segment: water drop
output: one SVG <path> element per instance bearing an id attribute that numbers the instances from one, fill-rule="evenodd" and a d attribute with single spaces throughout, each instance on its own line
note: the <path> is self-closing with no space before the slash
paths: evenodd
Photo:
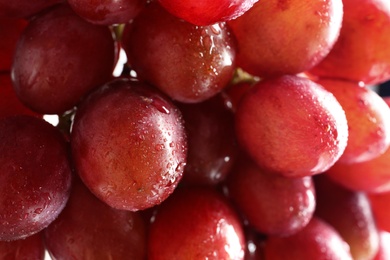
<path id="1" fill-rule="evenodd" d="M 169 114 L 170 112 L 168 108 L 166 106 L 166 102 L 159 98 L 154 98 L 152 102 L 151 103 L 158 111 L 162 113 Z"/>
<path id="2" fill-rule="evenodd" d="M 39 214 L 41 214 L 43 210 L 42 208 L 38 208 L 34 210 L 34 213 Z"/>
<path id="3" fill-rule="evenodd" d="M 177 166 L 175 170 L 176 172 L 181 171 L 183 171 L 186 164 L 187 163 L 181 162 L 177 165 Z"/>

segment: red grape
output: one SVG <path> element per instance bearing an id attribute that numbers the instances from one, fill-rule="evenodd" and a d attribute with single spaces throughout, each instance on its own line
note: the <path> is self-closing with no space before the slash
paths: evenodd
<path id="1" fill-rule="evenodd" d="M 219 22 L 235 19 L 243 14 L 253 6 L 258 0 L 216 0 L 212 1 L 180 0 L 159 0 L 159 3 L 171 13 L 176 16 L 196 25 L 210 25 Z"/>
<path id="2" fill-rule="evenodd" d="M 60 213 L 67 201 L 71 184 L 71 170 L 68 155 L 68 149 L 62 134 L 54 127 L 41 119 L 29 116 L 15 116 L 0 119 L 0 191 L 0 240 L 13 240 L 23 238 L 35 234 L 49 225 Z"/>
<path id="3" fill-rule="evenodd" d="M 191 183 L 206 184 L 215 184 L 219 183 L 225 179 L 231 169 L 237 154 L 237 147 L 234 129 L 234 117 L 232 111 L 227 105 L 228 99 L 222 95 L 218 95 L 203 102 L 195 104 L 177 104 L 183 115 L 187 132 L 188 142 L 188 157 L 183 177 L 183 181 Z"/>
<path id="4" fill-rule="evenodd" d="M 316 215 L 335 228 L 341 236 L 350 246 L 351 254 L 355 260 L 364 260 L 371 259 L 376 255 L 379 245 L 379 237 L 378 232 L 367 195 L 361 192 L 357 192 L 351 191 L 340 186 L 330 180 L 325 175 L 315 176 L 315 184 L 317 195 L 317 200 Z"/>
<path id="5" fill-rule="evenodd" d="M 258 2 L 246 13 L 234 20 L 228 22 L 233 32 L 237 39 L 238 48 L 237 57 L 237 65 L 252 74 L 262 77 L 266 77 L 287 74 L 294 74 L 302 72 L 311 68 L 320 62 L 330 51 L 337 39 L 340 29 L 343 15 L 342 0 L 313 0 L 309 1 L 293 0 L 268 0 Z"/>
<path id="6" fill-rule="evenodd" d="M 164 96 L 157 91 L 144 84 L 124 79 L 117 79 L 99 88 L 84 100 L 77 110 L 72 130 L 71 137 L 72 154 L 74 158 L 77 172 L 90 190 L 103 201 L 114 208 L 134 211 L 151 207 L 162 202 L 173 192 L 182 176 L 186 160 L 187 141 L 180 111 Z"/>
<path id="7" fill-rule="evenodd" d="M 45 243 L 50 254 L 55 259 L 144 259 L 146 254 L 146 243 L 145 224 L 139 213 L 114 209 L 102 202 L 97 198 L 84 186 L 80 180 L 76 178 L 72 186 L 72 191 L 68 203 L 57 219 L 48 226 L 44 231 Z"/>
<path id="8" fill-rule="evenodd" d="M 268 238 L 265 245 L 265 259 L 280 260 L 311 260 L 315 259 L 338 260 L 351 260 L 353 259 L 350 253 L 348 246 L 333 227 L 318 218 L 313 218 L 307 226 L 299 232 L 291 236 L 283 237 L 279 237 L 273 236 Z"/>
<path id="9" fill-rule="evenodd" d="M 388 47 L 390 44 L 390 2 L 387 0 L 360 0 L 358 4 L 355 0 L 343 0 L 344 8 L 344 14 L 340 36 L 329 54 L 326 58 L 309 72 L 322 77 L 344 79 L 357 82 L 362 81 L 369 85 L 380 83 L 390 79 L 390 50 Z"/>
<path id="10" fill-rule="evenodd" d="M 323 79 L 315 81 L 334 95 L 344 109 L 348 123 L 348 141 L 347 146 L 343 154 L 338 161 L 340 163 L 354 163 L 366 161 L 373 159 L 384 153 L 388 148 L 390 144 L 390 108 L 382 98 L 375 92 L 367 87 L 362 86 L 357 83 L 339 80 Z"/>
<path id="11" fill-rule="evenodd" d="M 362 191 L 373 193 L 390 191 L 390 148 L 389 148 L 380 156 L 374 159 L 367 161 L 359 163 L 347 164 L 339 163 L 335 163 L 326 173 L 332 180 L 351 190 Z"/>
<path id="12" fill-rule="evenodd" d="M 87 92 L 110 79 L 114 66 L 116 50 L 112 33 L 107 27 L 93 25 L 85 21 L 77 15 L 67 6 L 59 6 L 33 19 L 22 34 L 17 45 L 12 71 L 13 81 L 16 92 L 21 101 L 37 112 L 49 114 L 59 114 L 74 107 Z"/>
<path id="13" fill-rule="evenodd" d="M 228 188 L 229 194 L 251 226 L 252 226 L 259 232 L 272 235 L 282 235 L 284 236 L 294 234 L 306 226 L 312 218 L 316 206 L 314 186 L 311 177 L 295 178 L 288 178 L 270 173 L 259 169 L 255 163 L 245 157 L 241 157 L 228 177 Z"/>
<path id="14" fill-rule="evenodd" d="M 244 233 L 240 221 L 235 212 L 227 202 L 223 196 L 211 189 L 194 187 L 179 189 L 162 204 L 158 207 L 155 218 L 150 227 L 148 251 L 148 259 L 152 260 L 181 259 L 211 259 L 215 260 L 224 259 L 233 259 L 235 260 L 244 259 Z"/>
<path id="15" fill-rule="evenodd" d="M 194 103 L 203 101 L 213 96 L 222 90 L 230 81 L 233 75 L 235 67 L 235 43 L 225 23 L 221 23 L 203 27 L 190 24 L 170 14 L 155 2 L 152 2 L 130 23 L 124 28 L 122 43 L 131 67 L 135 70 L 140 79 L 146 80 L 164 92 L 174 100 L 187 103 Z"/>
<path id="16" fill-rule="evenodd" d="M 88 21 L 95 24 L 106 25 L 120 24 L 128 22 L 135 17 L 146 4 L 146 0 L 82 0 L 68 0 L 69 4 L 76 13 Z"/>
<path id="17" fill-rule="evenodd" d="M 242 147 L 254 160 L 259 166 L 286 176 L 297 177 L 307 176 L 323 172 L 333 165 L 340 157 L 344 151 L 347 143 L 348 131 L 347 122 L 344 111 L 334 96 L 319 85 L 308 79 L 295 76 L 284 76 L 262 81 L 254 85 L 251 89 L 242 99 L 236 113 L 236 127 L 237 137 Z"/>

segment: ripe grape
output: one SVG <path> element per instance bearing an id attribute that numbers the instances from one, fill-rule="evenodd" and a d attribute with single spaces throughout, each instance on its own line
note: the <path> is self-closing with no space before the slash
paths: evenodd
<path id="1" fill-rule="evenodd" d="M 49 225 L 59 214 L 67 202 L 71 185 L 71 169 L 68 154 L 68 148 L 62 135 L 56 128 L 41 119 L 29 116 L 15 116 L 0 119 L 0 191 L 0 240 L 12 240 L 24 238 L 39 232 Z"/>
<path id="2" fill-rule="evenodd" d="M 37 112 L 49 114 L 60 114 L 74 107 L 87 92 L 110 79 L 114 66 L 116 50 L 112 33 L 109 28 L 90 24 L 74 13 L 69 7 L 61 5 L 36 17 L 29 24 L 19 39 L 16 49 L 12 71 L 13 82 L 17 95 L 22 102 Z"/>
<path id="3" fill-rule="evenodd" d="M 230 81 L 235 69 L 235 43 L 225 23 L 220 23 L 209 26 L 196 26 L 186 22 L 168 13 L 157 2 L 152 2 L 130 23 L 124 28 L 122 43 L 127 55 L 130 67 L 135 70 L 139 78 L 152 84 L 161 90 L 174 100 L 187 103 L 195 103 L 203 101 L 219 93 Z"/>
<path id="4" fill-rule="evenodd" d="M 297 232 L 306 226 L 312 218 L 316 204 L 314 186 L 311 177 L 295 178 L 288 178 L 270 173 L 260 169 L 256 164 L 246 157 L 241 156 L 232 171 L 227 180 L 228 193 L 237 206 L 240 211 L 245 217 L 250 225 L 260 232 L 264 234 L 283 236 L 291 235 Z"/>
<path id="5" fill-rule="evenodd" d="M 218 95 L 203 102 L 195 104 L 177 104 L 181 112 L 182 112 L 188 139 L 188 156 L 183 178 L 183 182 L 203 184 L 216 184 L 222 182 L 231 170 L 233 164 L 237 154 L 237 147 L 234 129 L 234 117 L 232 112 L 228 105 L 229 100 L 224 95 Z"/>
<path id="6" fill-rule="evenodd" d="M 180 111 L 161 93 L 145 84 L 124 79 L 117 79 L 99 88 L 86 98 L 78 108 L 75 117 L 71 134 L 71 140 L 72 154 L 75 161 L 77 172 L 90 190 L 99 198 L 114 208 L 135 211 L 148 208 L 160 203 L 168 197 L 176 187 L 182 177 L 186 162 L 187 144 L 184 126 Z"/>
<path id="7" fill-rule="evenodd" d="M 68 203 L 57 219 L 48 226 L 44 232 L 45 243 L 49 253 L 55 259 L 144 259 L 146 254 L 146 243 L 145 224 L 139 213 L 113 209 L 94 196 L 83 184 L 77 177 L 72 184 L 72 191 Z"/>
<path id="8" fill-rule="evenodd" d="M 374 159 L 367 161 L 359 163 L 347 164 L 339 163 L 335 163 L 326 173 L 332 180 L 345 187 L 352 190 L 369 192 L 370 193 L 375 193 L 386 192 L 390 191 L 390 149 L 387 149 L 385 153 Z"/>
<path id="9" fill-rule="evenodd" d="M 148 259 L 152 260 L 181 259 L 211 259 L 215 260 L 224 259 L 233 259 L 235 260 L 244 259 L 244 232 L 238 217 L 233 209 L 223 196 L 214 190 L 203 187 L 180 188 L 162 204 L 158 208 L 154 220 L 150 226 L 148 250 Z"/>
<path id="10" fill-rule="evenodd" d="M 336 229 L 341 236 L 349 245 L 351 254 L 355 260 L 362 260 L 373 259 L 378 250 L 379 244 L 379 235 L 367 195 L 361 192 L 357 192 L 346 189 L 329 180 L 326 175 L 319 175 L 314 178 L 317 197 L 316 215 Z"/>
<path id="11" fill-rule="evenodd" d="M 347 122 L 344 111 L 334 96 L 319 85 L 308 79 L 295 76 L 285 76 L 261 81 L 253 86 L 242 99 L 236 113 L 236 129 L 238 141 L 246 152 L 261 167 L 288 177 L 298 177 L 308 176 L 320 173 L 330 168 L 340 157 L 344 151 L 347 143 L 348 131 Z"/>
<path id="12" fill-rule="evenodd" d="M 344 13 L 341 31 L 338 39 L 331 51 L 326 58 L 309 72 L 322 77 L 330 78 L 343 79 L 357 82 L 362 81 L 368 85 L 372 85 L 384 82 L 390 79 L 390 50 L 388 47 L 390 44 L 390 2 L 387 0 L 360 0 L 358 4 L 355 0 L 343 0 L 344 8 Z"/>
<path id="13" fill-rule="evenodd" d="M 267 239 L 265 246 L 265 259 L 280 260 L 311 260 L 315 259 L 338 260 L 351 260 L 353 259 L 350 253 L 348 245 L 347 245 L 334 228 L 319 218 L 314 217 L 308 225 L 299 232 L 291 236 L 283 237 L 272 236 Z"/>
<path id="14" fill-rule="evenodd" d="M 389 148 L 390 142 L 390 108 L 382 98 L 375 92 L 371 89 L 353 82 L 327 79 L 320 79 L 315 82 L 321 85 L 335 96 L 345 112 L 348 123 L 348 141 L 347 146 L 343 154 L 338 161 L 340 163 L 355 163 L 368 161 L 377 157 L 385 152 Z"/>
<path id="15" fill-rule="evenodd" d="M 237 40 L 238 49 L 237 56 L 237 65 L 246 71 L 254 75 L 262 77 L 277 76 L 285 74 L 294 74 L 302 72 L 311 68 L 320 62 L 330 51 L 337 39 L 340 31 L 343 14 L 343 7 L 342 0 L 313 0 L 309 1 L 293 0 L 269 0 L 258 2 L 246 13 L 234 20 L 228 22 Z"/>

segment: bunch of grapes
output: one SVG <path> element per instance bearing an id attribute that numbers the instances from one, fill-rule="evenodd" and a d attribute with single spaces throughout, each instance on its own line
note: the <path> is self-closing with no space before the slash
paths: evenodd
<path id="1" fill-rule="evenodd" d="M 44 259 L 47 254 L 53 259 L 220 260 L 389 260 L 390 254 L 390 98 L 379 94 L 377 88 L 390 80 L 390 2 L 386 0 L 217 0 L 213 1 L 175 0 L 0 0 L 0 259 Z"/>

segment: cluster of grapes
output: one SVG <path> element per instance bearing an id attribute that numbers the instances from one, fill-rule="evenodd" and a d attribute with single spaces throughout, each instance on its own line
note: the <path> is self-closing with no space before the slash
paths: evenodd
<path id="1" fill-rule="evenodd" d="M 45 250 L 54 259 L 167 259 L 302 260 L 390 260 L 390 98 L 379 96 L 374 87 L 390 80 L 390 2 L 386 0 L 216 0 L 210 1 L 188 0 L 0 0 L 0 259 L 44 259 Z M 48 114 L 58 116 L 59 124 L 50 124 L 45 119 Z M 125 53 L 126 63 L 120 61 Z"/>

